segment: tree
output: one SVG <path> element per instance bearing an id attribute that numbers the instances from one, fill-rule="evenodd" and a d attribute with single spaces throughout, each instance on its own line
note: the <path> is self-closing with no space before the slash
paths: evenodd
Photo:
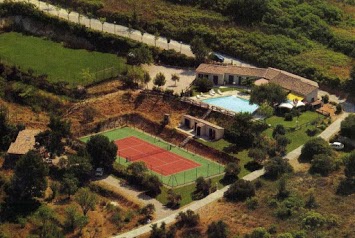
<path id="1" fill-rule="evenodd" d="M 90 188 L 80 188 L 75 197 L 75 201 L 79 204 L 82 209 L 82 210 L 85 217 L 87 213 L 89 210 L 94 210 L 97 203 L 97 196 L 88 189 Z"/>
<path id="2" fill-rule="evenodd" d="M 286 134 L 286 130 L 284 126 L 279 124 L 274 128 L 272 135 L 274 139 L 275 138 L 280 135 L 284 135 Z"/>
<path id="3" fill-rule="evenodd" d="M 195 56 L 197 61 L 200 62 L 204 62 L 210 51 L 208 47 L 206 45 L 203 39 L 199 37 L 195 37 L 190 43 L 190 47 L 192 52 Z"/>
<path id="4" fill-rule="evenodd" d="M 166 37 L 168 48 L 169 51 L 169 46 L 171 39 L 170 37 Z"/>
<path id="5" fill-rule="evenodd" d="M 280 157 L 274 157 L 267 161 L 264 168 L 265 168 L 265 177 L 272 179 L 276 179 L 280 178 L 283 174 L 292 172 L 293 170 L 292 166 L 289 163 L 287 159 L 284 159 Z"/>
<path id="6" fill-rule="evenodd" d="M 340 134 L 343 136 L 347 137 L 351 139 L 355 139 L 355 114 L 351 114 L 345 118 L 341 123 L 341 129 Z"/>
<path id="7" fill-rule="evenodd" d="M 150 227 L 152 228 L 149 238 L 167 238 L 167 235 L 166 226 L 165 222 L 162 222 L 159 228 L 157 224 L 154 224 Z"/>
<path id="8" fill-rule="evenodd" d="M 110 142 L 108 138 L 102 135 L 95 135 L 91 137 L 87 143 L 86 147 L 89 154 L 92 160 L 92 163 L 95 168 L 100 167 L 111 169 L 113 163 L 116 159 L 118 149 L 116 145 L 113 141 Z"/>
<path id="9" fill-rule="evenodd" d="M 11 182 L 12 199 L 20 201 L 26 200 L 30 200 L 36 197 L 42 197 L 47 187 L 47 181 L 46 177 L 48 174 L 48 168 L 43 162 L 41 157 L 36 151 L 30 151 L 18 160 L 14 171 L 14 175 Z"/>
<path id="10" fill-rule="evenodd" d="M 137 88 L 140 82 L 141 83 L 142 83 L 144 79 L 144 72 L 139 67 L 135 66 L 133 66 L 128 69 L 126 77 L 123 78 L 123 85 L 128 88 Z"/>
<path id="11" fill-rule="evenodd" d="M 49 124 L 48 125 L 52 132 L 56 133 L 62 137 L 63 138 L 67 137 L 71 135 L 70 128 L 71 128 L 71 124 L 70 121 L 64 120 L 60 118 L 62 117 L 51 115 Z"/>
<path id="12" fill-rule="evenodd" d="M 194 82 L 194 86 L 195 86 L 197 91 L 200 92 L 207 92 L 213 88 L 213 82 L 210 80 L 206 78 L 196 78 Z"/>
<path id="13" fill-rule="evenodd" d="M 282 155 L 284 155 L 286 153 L 286 149 L 287 145 L 291 143 L 291 141 L 285 136 L 280 136 L 280 135 L 276 137 L 276 145 L 277 149 L 276 147 L 277 152 L 278 152 Z"/>
<path id="14" fill-rule="evenodd" d="M 169 189 L 167 193 L 167 201 L 168 199 L 167 207 L 169 207 L 175 209 L 180 207 L 180 203 L 182 199 L 182 197 L 181 195 L 176 193 L 173 189 Z"/>
<path id="15" fill-rule="evenodd" d="M 224 222 L 221 220 L 220 220 L 216 222 L 212 222 L 208 227 L 207 232 L 208 238 L 227 238 L 228 236 L 228 225 Z"/>
<path id="16" fill-rule="evenodd" d="M 206 196 L 210 193 L 211 185 L 211 180 L 205 180 L 203 176 L 197 178 L 195 184 L 195 189 L 196 187 L 195 193 L 199 195 L 198 198 L 201 198 Z"/>
<path id="17" fill-rule="evenodd" d="M 258 109 L 258 113 L 263 116 L 264 116 L 264 119 L 271 117 L 274 113 L 274 108 L 265 102 L 261 104 Z"/>
<path id="18" fill-rule="evenodd" d="M 65 227 L 67 231 L 71 232 L 75 231 L 76 228 L 80 228 L 81 229 L 86 226 L 87 222 L 88 224 L 88 219 L 86 216 L 82 215 L 80 215 L 75 206 L 71 205 L 65 209 L 65 216 L 64 227 Z"/>
<path id="19" fill-rule="evenodd" d="M 148 85 L 148 84 L 151 80 L 150 74 L 148 72 L 144 72 L 143 81 L 144 84 L 147 85 Z"/>
<path id="20" fill-rule="evenodd" d="M 199 214 L 195 213 L 191 210 L 190 209 L 185 212 L 180 212 L 176 217 L 176 225 L 181 228 L 184 227 L 194 227 L 198 225 L 200 221 L 200 219 Z"/>
<path id="21" fill-rule="evenodd" d="M 91 174 L 92 169 L 92 165 L 91 164 L 90 159 L 88 156 L 70 155 L 68 157 L 68 165 L 67 163 L 68 172 L 72 174 L 82 183 L 83 183 L 88 180 Z"/>
<path id="22" fill-rule="evenodd" d="M 144 45 L 140 46 L 140 47 L 132 49 L 127 55 L 127 63 L 133 65 L 149 64 L 153 62 L 153 58 L 151 50 L 146 46 Z"/>
<path id="23" fill-rule="evenodd" d="M 66 174 L 63 176 L 62 183 L 62 191 L 68 195 L 68 199 L 70 199 L 70 196 L 74 194 L 78 189 L 79 183 L 78 179 L 71 174 Z"/>
<path id="24" fill-rule="evenodd" d="M 10 124 L 9 124 L 8 120 L 9 116 L 8 109 L 6 108 L 0 107 L 0 132 L 1 130 L 0 139 L 0 150 L 7 150 L 11 143 L 11 142 L 15 140 L 19 131 L 19 127 L 16 127 Z"/>
<path id="25" fill-rule="evenodd" d="M 129 177 L 130 182 L 137 184 L 141 184 L 143 181 L 144 176 L 148 170 L 144 162 L 134 162 L 130 164 L 129 164 L 126 170 Z"/>
<path id="26" fill-rule="evenodd" d="M 152 203 L 148 204 L 144 207 L 141 209 L 140 214 L 144 215 L 146 217 L 144 218 L 151 219 L 152 219 L 152 217 L 155 211 L 155 207 L 154 204 L 150 204 Z"/>
<path id="27" fill-rule="evenodd" d="M 171 75 L 171 79 L 174 83 L 175 81 L 175 85 L 176 87 L 176 83 L 179 82 L 180 78 L 176 73 L 175 73 Z"/>
<path id="28" fill-rule="evenodd" d="M 253 117 L 250 113 L 243 112 L 235 115 L 233 121 L 229 127 L 225 131 L 225 138 L 232 143 L 236 144 L 238 146 L 248 147 L 252 146 L 255 139 L 259 137 L 262 132 L 268 127 L 266 123 L 262 121 L 252 121 Z"/>
<path id="29" fill-rule="evenodd" d="M 155 77 L 154 79 L 154 83 L 153 81 L 154 85 L 155 85 L 159 87 L 164 86 L 166 82 L 165 75 L 163 73 L 159 72 Z"/>
<path id="30" fill-rule="evenodd" d="M 154 34 L 155 46 L 156 48 L 156 43 L 160 36 L 159 32 L 155 32 Z"/>
<path id="31" fill-rule="evenodd" d="M 250 238 L 271 238 L 271 236 L 269 232 L 264 228 L 263 227 L 259 227 L 255 229 L 254 229 L 251 234 L 250 234 L 245 237 Z"/>
<path id="32" fill-rule="evenodd" d="M 323 227 L 326 224 L 327 220 L 324 216 L 319 213 L 312 211 L 310 211 L 306 213 L 305 217 L 302 221 L 302 225 L 305 229 L 312 230 Z"/>
<path id="33" fill-rule="evenodd" d="M 267 152 L 262 148 L 258 147 L 259 148 L 253 148 L 249 150 L 248 155 L 249 157 L 255 159 L 253 160 L 259 164 L 262 164 L 264 160 L 266 160 L 268 156 Z"/>
<path id="34" fill-rule="evenodd" d="M 264 15 L 267 11 L 268 1 L 266 0 L 231 0 L 228 5 L 227 10 L 229 14 L 230 15 L 234 18 L 236 22 L 245 24 L 250 25 L 255 22 L 260 22 L 263 18 Z"/>
<path id="35" fill-rule="evenodd" d="M 50 185 L 50 187 L 52 191 L 52 193 L 51 200 L 55 199 L 59 192 L 60 188 L 60 183 L 56 181 L 52 181 Z"/>
<path id="36" fill-rule="evenodd" d="M 229 183 L 233 182 L 238 179 L 238 174 L 240 173 L 241 169 L 238 163 L 234 162 L 231 162 L 227 164 L 224 170 L 225 173 L 224 176 L 223 180 Z"/>
<path id="37" fill-rule="evenodd" d="M 44 238 L 62 238 L 64 237 L 62 233 L 57 224 L 56 225 L 57 221 L 54 211 L 46 205 L 42 205 L 36 212 L 34 217 L 39 221 L 40 225 L 39 237 Z"/>
<path id="38" fill-rule="evenodd" d="M 106 22 L 106 18 L 105 17 L 101 17 L 100 19 L 99 17 L 99 20 L 102 25 L 102 30 L 103 32 L 104 23 Z"/>
<path id="39" fill-rule="evenodd" d="M 300 161 L 307 162 L 309 162 L 313 160 L 314 156 L 319 154 L 332 155 L 332 150 L 328 143 L 323 139 L 319 137 L 312 139 L 305 143 L 301 150 Z"/>
<path id="40" fill-rule="evenodd" d="M 288 197 L 290 193 L 290 192 L 287 188 L 287 181 L 285 176 L 281 177 L 281 178 L 278 183 L 278 190 L 277 197 L 281 199 L 284 199 Z"/>
<path id="41" fill-rule="evenodd" d="M 345 156 L 344 163 L 345 167 L 344 172 L 346 177 L 350 179 L 354 179 L 355 177 L 355 151 L 352 151 L 346 158 Z"/>
<path id="42" fill-rule="evenodd" d="M 83 111 L 83 117 L 85 122 L 92 122 L 97 113 L 97 110 L 94 108 L 90 106 L 87 106 Z"/>
<path id="43" fill-rule="evenodd" d="M 66 9 L 67 13 L 68 22 L 69 21 L 69 17 L 71 12 L 73 11 L 71 10 L 73 9 L 70 8 Z"/>
<path id="44" fill-rule="evenodd" d="M 228 190 L 224 193 L 224 197 L 229 200 L 232 201 L 243 201 L 247 199 L 248 198 L 255 196 L 255 188 L 252 182 L 244 180 L 238 180 L 230 186 Z"/>
<path id="45" fill-rule="evenodd" d="M 268 104 L 270 106 L 274 106 L 274 104 L 278 104 L 284 102 L 287 98 L 287 93 L 282 87 L 278 85 L 273 83 L 268 83 L 270 84 L 265 84 L 258 86 L 254 86 L 252 89 L 249 102 L 251 104 L 256 104 L 260 105 L 264 103 Z"/>
<path id="46" fill-rule="evenodd" d="M 143 42 L 143 37 L 145 33 L 145 30 L 142 28 L 139 29 L 139 30 L 141 34 L 141 42 Z"/>
<path id="47" fill-rule="evenodd" d="M 163 185 L 159 178 L 155 175 L 153 174 L 145 174 L 142 184 L 143 186 L 147 191 L 147 192 L 150 196 L 154 197 L 161 193 L 161 188 Z"/>
<path id="48" fill-rule="evenodd" d="M 311 166 L 309 170 L 309 172 L 315 174 L 319 174 L 323 176 L 328 176 L 331 172 L 335 171 L 336 167 L 336 163 L 334 159 L 334 158 L 329 155 L 325 154 L 318 154 L 317 156 L 316 154 L 311 162 Z"/>

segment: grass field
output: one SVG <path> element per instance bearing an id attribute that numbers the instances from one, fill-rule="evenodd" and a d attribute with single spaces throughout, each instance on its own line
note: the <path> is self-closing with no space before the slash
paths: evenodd
<path id="1" fill-rule="evenodd" d="M 54 82 L 63 81 L 69 83 L 70 86 L 82 85 L 86 85 L 109 77 L 113 74 L 121 73 L 125 67 L 125 60 L 113 54 L 102 53 L 98 52 L 90 52 L 86 50 L 77 50 L 66 48 L 61 44 L 37 37 L 23 35 L 19 33 L 12 32 L 0 34 L 0 58 L 6 62 L 19 66 L 24 70 L 32 69 L 37 74 L 47 74 L 49 82 Z M 85 76 L 83 75 L 83 70 L 91 73 Z M 102 70 L 116 67 L 112 70 Z"/>
<path id="2" fill-rule="evenodd" d="M 192 169 L 188 170 L 168 176 L 164 176 L 155 172 L 164 184 L 169 186 L 174 187 L 182 185 L 193 182 L 200 176 L 205 177 L 209 177 L 217 175 L 222 174 L 224 170 L 223 166 L 217 163 L 204 158 L 177 147 L 172 147 L 171 152 L 181 156 L 185 158 L 197 162 L 202 166 Z M 127 127 L 125 127 L 101 133 L 99 134 L 106 136 L 111 140 L 123 139 L 128 137 L 133 136 L 165 149 L 167 148 L 168 143 L 144 133 L 134 129 Z M 117 158 L 116 162 L 124 166 L 128 166 L 130 163 L 124 158 Z M 86 142 L 90 137 L 85 137 L 81 140 Z"/>

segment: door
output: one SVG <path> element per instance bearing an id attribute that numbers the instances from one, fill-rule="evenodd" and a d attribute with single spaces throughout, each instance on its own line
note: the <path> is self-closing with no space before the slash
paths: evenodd
<path id="1" fill-rule="evenodd" d="M 185 126 L 189 128 L 190 128 L 190 120 L 189 119 L 185 119 Z"/>
<path id="2" fill-rule="evenodd" d="M 229 75 L 228 82 L 229 84 L 233 84 L 234 82 L 234 76 L 233 75 Z"/>
<path id="3" fill-rule="evenodd" d="M 201 127 L 197 127 L 196 135 L 199 136 L 200 136 L 201 132 Z"/>
<path id="4" fill-rule="evenodd" d="M 213 131 L 210 127 L 209 132 L 209 138 L 212 139 L 213 135 Z"/>
<path id="5" fill-rule="evenodd" d="M 215 85 L 218 85 L 218 76 L 213 76 L 213 81 Z"/>

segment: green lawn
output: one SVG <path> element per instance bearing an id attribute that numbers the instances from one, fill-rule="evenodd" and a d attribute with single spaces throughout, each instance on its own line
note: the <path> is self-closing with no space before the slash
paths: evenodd
<path id="1" fill-rule="evenodd" d="M 295 130 L 289 131 L 286 132 L 286 136 L 291 142 L 287 147 L 287 153 L 295 149 L 301 145 L 305 143 L 313 137 L 308 136 L 306 132 L 309 129 L 314 129 L 316 125 L 312 125 L 311 122 L 317 122 L 317 124 L 322 123 L 325 117 L 315 112 L 308 111 L 301 113 L 300 117 L 293 118 L 293 121 L 285 121 L 283 117 L 273 116 L 267 119 L 266 118 L 266 123 L 271 125 L 272 127 L 263 132 L 265 135 L 272 136 L 272 132 L 274 127 L 279 124 L 284 126 L 286 129 L 295 128 Z M 319 134 L 320 130 L 318 133 Z"/>
<path id="2" fill-rule="evenodd" d="M 65 48 L 62 44 L 41 38 L 32 36 L 23 35 L 19 33 L 12 32 L 0 34 L 0 59 L 6 61 L 10 64 L 14 64 L 21 67 L 21 69 L 26 70 L 31 69 L 35 71 L 35 74 L 47 74 L 49 82 L 54 82 L 63 81 L 68 83 L 72 86 L 81 85 L 86 85 L 112 76 L 110 75 L 122 72 L 125 67 L 125 60 L 113 54 L 94 52 L 90 52 L 86 50 L 81 50 Z M 83 76 L 83 70 L 91 72 L 88 77 Z M 106 69 L 115 67 L 115 69 L 103 71 L 103 69 Z"/>
<path id="3" fill-rule="evenodd" d="M 179 186 L 188 183 L 194 182 L 199 176 L 205 177 L 209 177 L 221 174 L 224 172 L 224 166 L 212 161 L 177 147 L 172 147 L 171 152 L 181 156 L 187 159 L 192 160 L 202 165 L 193 169 L 188 170 L 178 173 L 172 175 L 164 176 L 158 173 L 152 172 L 158 176 L 164 184 L 173 187 Z M 99 133 L 107 137 L 111 140 L 123 139 L 130 136 L 134 136 L 157 146 L 166 149 L 169 144 L 161 139 L 153 137 L 140 131 L 127 127 L 116 129 L 101 133 Z M 131 162 L 127 162 L 125 158 L 117 158 L 117 162 L 124 166 L 128 166 Z M 89 137 L 85 137 L 80 139 L 85 142 L 89 139 Z"/>

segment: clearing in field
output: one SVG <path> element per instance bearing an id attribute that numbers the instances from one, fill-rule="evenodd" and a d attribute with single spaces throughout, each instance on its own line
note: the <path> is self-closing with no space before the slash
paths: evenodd
<path id="1" fill-rule="evenodd" d="M 148 169 L 159 177 L 164 184 L 173 187 L 193 182 L 199 177 L 210 177 L 224 173 L 224 167 L 217 163 L 170 144 L 158 138 L 128 127 L 124 127 L 101 133 L 98 133 L 105 136 L 114 141 L 118 146 L 118 154 L 116 162 L 117 162 L 124 166 L 128 166 L 131 162 L 142 161 L 146 163 Z M 82 141 L 86 142 L 90 137 L 81 138 Z"/>
<path id="2" fill-rule="evenodd" d="M 66 82 L 72 87 L 79 85 L 87 85 L 116 75 L 122 72 L 125 67 L 125 60 L 112 54 L 97 52 L 91 52 L 81 49 L 73 49 L 65 48 L 62 44 L 47 40 L 37 37 L 24 35 L 20 33 L 12 32 L 0 34 L 0 60 L 9 64 L 18 66 L 23 70 L 33 69 L 35 74 L 47 74 L 49 82 Z"/>

